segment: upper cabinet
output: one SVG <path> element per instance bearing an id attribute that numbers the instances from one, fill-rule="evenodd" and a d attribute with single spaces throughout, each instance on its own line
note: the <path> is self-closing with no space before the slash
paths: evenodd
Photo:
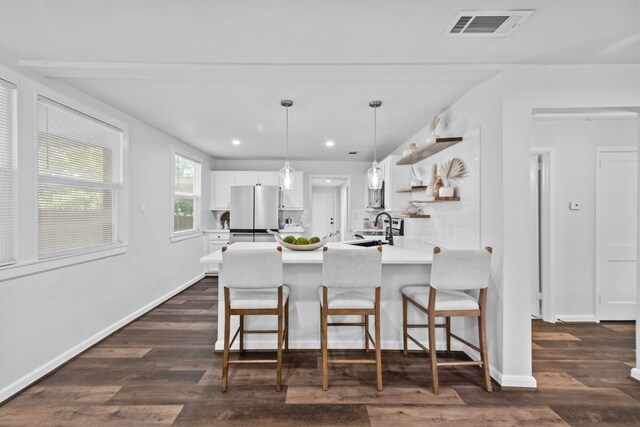
<path id="1" fill-rule="evenodd" d="M 268 171 L 211 171 L 210 176 L 210 210 L 228 210 L 230 201 L 230 192 L 231 186 L 244 185 L 268 185 L 279 186 L 279 173 Z M 281 197 L 279 208 L 283 210 L 303 210 L 304 180 L 304 172 L 296 171 L 294 177 L 294 188 L 290 190 L 281 190 Z"/>
<path id="2" fill-rule="evenodd" d="M 287 190 L 283 189 L 282 192 L 281 209 L 298 210 L 302 210 L 304 201 L 303 199 L 304 193 L 304 172 L 300 171 L 296 171 L 294 174 L 294 184 L 293 189 Z"/>
<path id="3" fill-rule="evenodd" d="M 230 171 L 212 171 L 210 174 L 210 210 L 224 210 L 229 209 L 230 199 L 230 192 L 231 186 L 237 185 L 236 180 L 236 172 Z"/>
<path id="4" fill-rule="evenodd" d="M 410 195 L 395 192 L 398 188 L 405 187 L 411 183 L 411 171 L 410 166 L 399 166 L 395 163 L 402 157 L 397 155 L 390 155 L 381 162 L 380 166 L 384 171 L 385 192 L 384 197 L 384 201 L 385 211 L 399 211 L 404 210 L 410 199 Z"/>

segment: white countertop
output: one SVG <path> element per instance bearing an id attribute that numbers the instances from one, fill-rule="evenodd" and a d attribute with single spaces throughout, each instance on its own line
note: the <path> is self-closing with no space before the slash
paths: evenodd
<path id="1" fill-rule="evenodd" d="M 382 264 L 431 264 L 433 257 L 433 250 L 434 246 L 414 239 L 403 237 L 396 237 L 394 246 L 388 245 L 383 245 L 382 258 Z M 283 247 L 283 264 L 322 264 L 322 250 L 320 249 L 313 251 L 293 251 Z M 219 250 L 199 259 L 201 263 L 210 264 L 220 264 L 222 261 L 222 252 Z M 259 243 L 239 242 L 233 244 L 251 247 L 277 248 L 278 243 Z M 345 243 L 327 243 L 328 248 L 345 245 Z M 360 248 L 356 246 L 351 246 L 354 248 Z"/>
<path id="2" fill-rule="evenodd" d="M 205 232 L 203 233 L 228 233 L 231 231 L 228 229 L 208 229 L 203 231 Z"/>
<path id="3" fill-rule="evenodd" d="M 369 233 L 384 234 L 385 230 L 384 229 L 370 228 L 350 228 L 350 231 L 354 233 Z"/>

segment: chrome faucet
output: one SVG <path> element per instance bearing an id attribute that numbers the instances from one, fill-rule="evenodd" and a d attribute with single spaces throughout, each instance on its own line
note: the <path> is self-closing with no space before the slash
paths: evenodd
<path id="1" fill-rule="evenodd" d="M 392 224 L 392 219 L 391 215 L 387 212 L 380 212 L 376 217 L 374 223 L 374 227 L 377 227 L 378 221 L 380 217 L 380 216 L 385 215 L 388 217 L 389 221 L 389 225 L 385 230 L 385 238 L 388 242 L 389 245 L 394 245 L 393 237 Z"/>

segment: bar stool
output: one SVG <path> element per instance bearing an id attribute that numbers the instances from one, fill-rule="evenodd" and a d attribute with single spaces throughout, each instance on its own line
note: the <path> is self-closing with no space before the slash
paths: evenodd
<path id="1" fill-rule="evenodd" d="M 408 286 L 401 289 L 403 304 L 403 334 L 404 354 L 407 354 L 408 338 L 429 354 L 433 379 L 432 385 L 434 394 L 439 394 L 438 366 L 477 365 L 482 367 L 485 387 L 488 392 L 492 390 L 487 349 L 485 321 L 486 317 L 486 298 L 490 275 L 492 247 L 488 247 L 483 250 L 445 250 L 435 247 L 429 286 Z M 480 361 L 437 362 L 435 328 L 446 328 L 447 350 L 451 349 L 451 337 L 480 353 Z M 478 317 L 479 346 L 475 346 L 468 341 L 452 333 L 450 329 L 450 317 L 471 316 Z M 408 301 L 427 315 L 428 324 L 407 324 L 407 311 Z M 408 333 L 409 328 L 428 328 L 429 342 L 428 348 Z M 464 290 L 479 290 L 479 297 L 477 300 Z M 446 324 L 436 324 L 436 318 L 446 318 Z"/>
<path id="2" fill-rule="evenodd" d="M 380 344 L 380 303 L 382 246 L 375 248 L 323 248 L 322 285 L 319 289 L 321 328 L 323 390 L 328 390 L 328 364 L 343 364 L 347 363 L 370 364 L 375 364 L 377 373 L 377 390 L 382 391 L 381 349 Z M 369 352 L 369 340 L 373 344 L 375 351 L 375 360 L 361 359 L 344 359 L 328 360 L 328 326 L 364 326 L 365 351 Z M 364 318 L 362 322 L 349 323 L 329 323 L 327 318 L 332 315 L 360 315 Z M 375 342 L 370 334 L 368 316 L 375 315 Z"/>
<path id="3" fill-rule="evenodd" d="M 225 306 L 225 320 L 223 366 L 221 384 L 221 391 L 226 392 L 228 383 L 228 368 L 230 364 L 269 363 L 276 363 L 276 390 L 281 391 L 282 365 L 282 349 L 284 340 L 286 350 L 288 350 L 288 306 L 289 286 L 283 285 L 282 248 L 239 248 L 234 245 L 222 248 L 223 271 Z M 277 359 L 257 360 L 229 360 L 230 348 L 239 334 L 239 351 L 244 352 L 244 334 L 273 333 L 277 334 Z M 244 325 L 244 319 L 245 315 L 272 315 L 277 316 L 278 327 L 274 330 L 245 330 Z M 232 314 L 240 316 L 238 328 L 230 342 L 230 322 Z"/>

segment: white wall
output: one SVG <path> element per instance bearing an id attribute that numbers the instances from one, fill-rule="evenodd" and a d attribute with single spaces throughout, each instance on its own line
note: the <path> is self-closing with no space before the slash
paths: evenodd
<path id="1" fill-rule="evenodd" d="M 533 138 L 531 114 L 534 109 L 549 108 L 631 108 L 640 106 L 640 65 L 604 65 L 599 66 L 515 66 L 504 72 L 503 135 L 503 233 L 504 250 L 503 265 L 504 291 L 502 305 L 504 309 L 504 372 L 514 375 L 530 375 L 531 369 L 529 302 L 528 291 L 533 246 L 529 230 L 522 226 L 524 218 L 529 218 L 529 156 Z"/>
<path id="2" fill-rule="evenodd" d="M 0 282 L 0 402 L 110 332 L 158 299 L 201 277 L 204 267 L 197 261 L 203 254 L 203 236 L 170 244 L 169 237 L 171 224 L 170 188 L 171 172 L 170 145 L 196 154 L 206 174 L 210 168 L 210 157 L 201 153 L 165 134 L 62 83 L 50 81 L 6 66 L 0 66 L 0 77 L 17 84 L 19 113 L 18 143 L 19 205 L 18 242 L 33 239 L 37 216 L 35 210 L 35 167 L 33 162 L 36 146 L 34 125 L 35 117 L 34 94 L 48 87 L 77 102 L 127 124 L 129 128 L 129 204 L 129 250 L 124 254 Z M 203 179 L 203 206 L 208 206 L 208 179 Z M 139 214 L 140 202 L 146 203 L 146 215 Z M 19 254 L 24 256 L 24 245 Z"/>
<path id="3" fill-rule="evenodd" d="M 636 146 L 638 141 L 637 118 L 626 119 L 606 120 L 594 118 L 584 119 L 576 120 L 555 120 L 533 121 L 531 143 L 537 147 L 554 147 L 556 168 L 553 183 L 555 187 L 556 255 L 555 259 L 556 271 L 554 294 L 554 315 L 560 319 L 567 318 L 590 320 L 595 317 L 595 271 L 592 267 L 595 260 L 595 177 L 596 146 Z M 569 210 L 569 201 L 580 202 L 581 210 Z"/>
<path id="4" fill-rule="evenodd" d="M 318 175 L 351 176 L 351 223 L 359 227 L 365 214 L 365 183 L 367 169 L 372 165 L 368 162 L 358 162 L 346 161 L 342 162 L 318 161 L 308 161 L 290 160 L 291 165 L 295 170 L 304 172 L 304 205 L 305 211 L 301 216 L 302 223 L 307 228 L 311 226 L 310 219 L 311 202 L 309 196 L 309 175 Z M 232 160 L 216 159 L 213 169 L 225 171 L 278 171 L 283 165 L 283 161 L 261 160 Z M 294 212 L 290 212 L 291 216 L 296 216 Z"/>

